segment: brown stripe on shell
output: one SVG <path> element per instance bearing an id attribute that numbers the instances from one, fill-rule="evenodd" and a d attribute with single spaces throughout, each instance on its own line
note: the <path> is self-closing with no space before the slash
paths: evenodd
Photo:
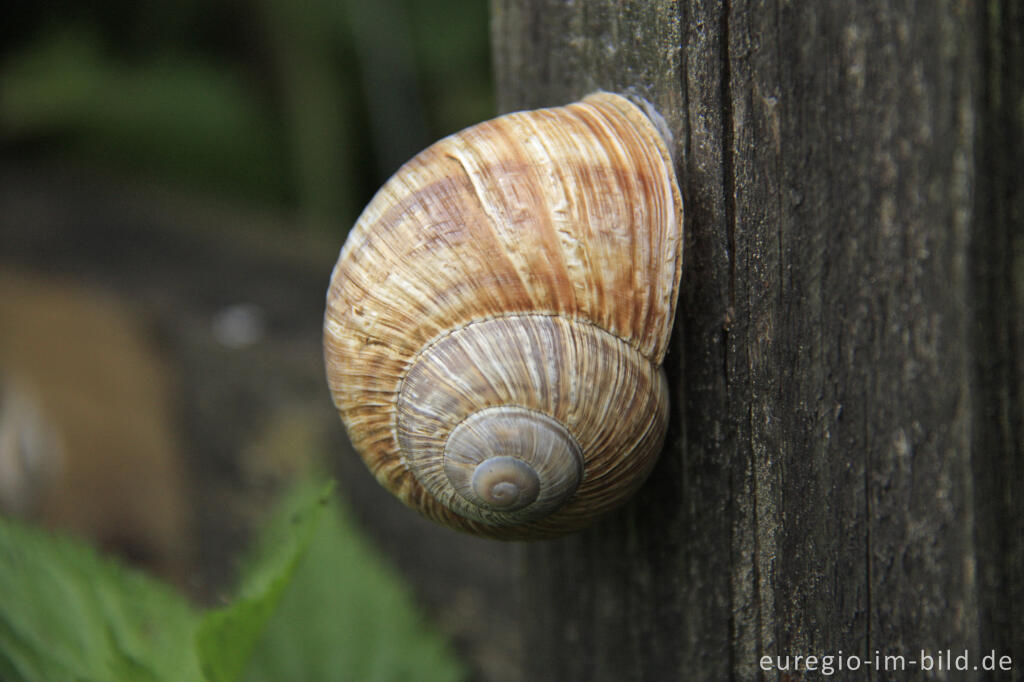
<path id="1" fill-rule="evenodd" d="M 467 129 L 430 147 L 403 167 L 375 196 L 352 230 L 331 279 L 324 327 L 325 359 L 332 396 L 356 446 L 379 481 L 411 505 L 439 521 L 452 523 L 451 514 L 435 508 L 400 458 L 395 432 L 397 391 L 414 357 L 426 344 L 469 323 L 521 313 L 561 315 L 598 324 L 659 365 L 667 346 L 680 274 L 682 206 L 668 151 L 654 126 L 638 108 L 618 95 L 599 93 L 567 107 L 513 114 Z"/>

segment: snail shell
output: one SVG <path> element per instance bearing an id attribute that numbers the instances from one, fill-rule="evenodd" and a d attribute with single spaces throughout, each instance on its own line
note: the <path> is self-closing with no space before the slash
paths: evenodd
<path id="1" fill-rule="evenodd" d="M 637 106 L 621 96 L 600 92 L 568 106 L 505 115 L 440 140 L 404 165 L 379 191 L 353 227 L 332 275 L 324 320 L 325 361 L 331 394 L 354 444 L 379 482 L 425 516 L 455 528 L 502 539 L 546 537 L 574 530 L 626 500 L 645 480 L 663 443 L 669 398 L 662 364 L 674 315 L 681 268 L 682 202 L 668 149 L 654 124 Z"/>

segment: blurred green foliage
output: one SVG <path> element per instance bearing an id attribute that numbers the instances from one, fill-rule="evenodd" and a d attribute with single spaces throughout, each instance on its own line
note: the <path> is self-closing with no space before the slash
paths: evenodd
<path id="1" fill-rule="evenodd" d="M 340 679 L 374 682 L 396 681 L 441 682 L 464 679 L 465 673 L 442 638 L 425 628 L 418 612 L 411 607 L 412 597 L 397 574 L 363 541 L 355 524 L 336 499 L 332 499 L 312 542 L 253 656 L 244 679 L 248 682 L 279 682 L 283 680 L 301 680 L 305 682 L 333 682 Z"/>
<path id="2" fill-rule="evenodd" d="M 8 682 L 66 681 L 101 682 L 216 682 L 274 680 L 461 680 L 465 674 L 443 640 L 422 625 L 407 591 L 354 530 L 334 496 L 321 484 L 309 482 L 298 485 L 277 507 L 243 568 L 240 589 L 231 604 L 202 613 L 165 585 L 101 555 L 81 543 L 0 518 L 0 664 L 0 678 Z"/>
<path id="3" fill-rule="evenodd" d="M 80 543 L 58 537 L 0 518 L 0 615 L 0 680 L 21 682 L 76 680 L 102 682 L 113 680 L 202 680 L 198 658 L 191 642 L 199 616 L 196 611 L 169 588 L 101 556 Z"/>
<path id="4" fill-rule="evenodd" d="M 19 3 L 0 31 L 0 142 L 8 157 L 63 156 L 216 194 L 299 211 L 308 226 L 333 228 L 349 224 L 378 185 L 403 162 L 433 140 L 493 114 L 486 0 L 290 0 L 95 2 L 87 5 L 60 0 L 46 3 Z"/>
<path id="5" fill-rule="evenodd" d="M 266 143 L 276 134 L 273 120 L 259 105 L 259 101 L 230 75 L 191 58 L 155 61 L 147 64 L 121 63 L 102 53 L 96 34 L 70 28 L 44 37 L 6 64 L 0 95 L 4 137 L 45 140 L 48 146 L 94 162 L 119 165 L 170 178 L 178 178 L 219 191 L 248 193 L 283 202 L 287 178 L 282 147 Z"/>
<path id="6" fill-rule="evenodd" d="M 99 555 L 87 546 L 69 538 L 57 537 L 0 517 L 0 592 L 5 596 L 0 606 L 0 672 L 4 681 L 21 682 L 76 680 L 102 682 L 134 681 L 225 682 L 238 679 L 256 641 L 308 544 L 329 492 L 303 491 L 300 502 L 281 512 L 293 521 L 289 533 L 280 535 L 278 545 L 268 546 L 248 570 L 236 602 L 203 615 L 163 584 Z"/>

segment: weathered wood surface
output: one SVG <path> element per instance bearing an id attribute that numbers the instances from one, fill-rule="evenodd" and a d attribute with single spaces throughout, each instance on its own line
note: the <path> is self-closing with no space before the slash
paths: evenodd
<path id="1" fill-rule="evenodd" d="M 1013 1 L 911 3 L 492 0 L 495 61 L 501 110 L 561 104 L 599 88 L 643 95 L 666 117 L 673 132 L 686 206 L 685 270 L 673 344 L 668 360 L 675 415 L 663 458 L 637 500 L 587 533 L 527 548 L 524 617 L 526 680 L 777 679 L 757 666 L 763 655 L 899 653 L 916 660 L 921 650 L 1011 654 L 1015 670 L 996 679 L 1024 679 L 1024 356 L 1024 197 L 1018 175 L 1023 168 L 1024 11 Z M 919 674 L 870 671 L 865 667 L 856 677 L 893 680 Z"/>

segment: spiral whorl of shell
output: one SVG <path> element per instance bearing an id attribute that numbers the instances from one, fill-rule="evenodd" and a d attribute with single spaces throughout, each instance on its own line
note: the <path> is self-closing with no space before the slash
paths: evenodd
<path id="1" fill-rule="evenodd" d="M 500 538 L 544 537 L 579 528 L 595 515 L 619 505 L 645 480 L 661 446 L 667 421 L 667 391 L 661 365 L 672 324 L 680 274 L 682 204 L 668 151 L 656 128 L 640 109 L 618 94 L 598 93 L 569 106 L 505 115 L 439 141 L 406 164 L 379 191 L 353 228 L 332 276 L 325 320 L 325 356 L 330 390 L 352 440 L 379 481 L 409 505 L 451 527 Z"/>

